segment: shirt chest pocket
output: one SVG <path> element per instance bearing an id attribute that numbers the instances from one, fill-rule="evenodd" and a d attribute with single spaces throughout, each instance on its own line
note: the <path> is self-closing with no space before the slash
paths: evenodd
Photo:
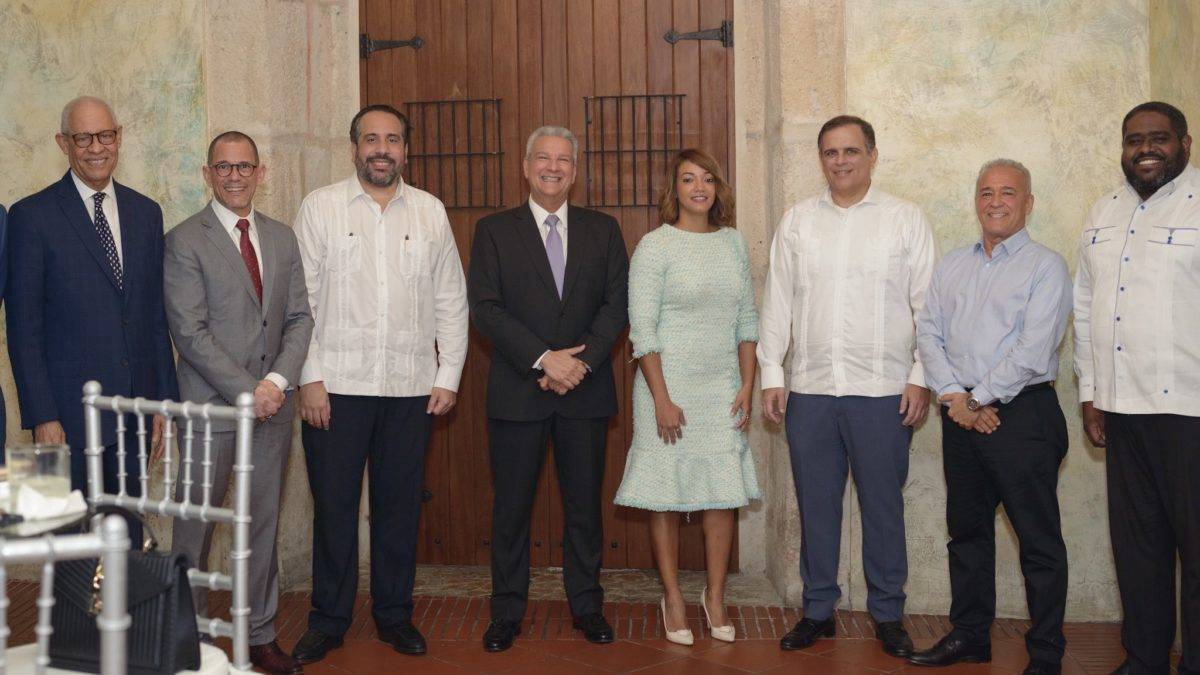
<path id="1" fill-rule="evenodd" d="M 420 239 L 406 239 L 402 242 L 400 261 L 400 271 L 403 276 L 416 278 L 429 275 L 431 270 L 433 255 L 433 242 Z"/>
<path id="2" fill-rule="evenodd" d="M 1083 243 L 1085 248 L 1091 249 L 1091 248 L 1105 244 L 1112 241 L 1115 233 L 1116 226 L 1105 226 L 1103 227 L 1095 227 L 1085 229 Z"/>
<path id="3" fill-rule="evenodd" d="M 353 274 L 361 269 L 363 260 L 364 237 L 359 233 L 350 232 L 336 236 L 331 243 L 328 259 L 328 266 L 335 275 L 342 276 Z"/>
<path id="4" fill-rule="evenodd" d="M 802 236 L 797 238 L 794 248 L 795 287 L 799 290 L 805 290 L 813 288 L 822 275 L 821 262 L 821 248 L 822 244 L 820 238 L 809 236 Z"/>
<path id="5" fill-rule="evenodd" d="M 1165 226 L 1154 225 L 1147 242 L 1157 245 L 1170 247 L 1185 251 L 1196 248 L 1198 234 L 1198 226 Z"/>

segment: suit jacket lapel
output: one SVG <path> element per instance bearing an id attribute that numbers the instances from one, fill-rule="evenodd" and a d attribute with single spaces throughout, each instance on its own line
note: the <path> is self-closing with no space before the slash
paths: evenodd
<path id="1" fill-rule="evenodd" d="M 59 205 L 66 218 L 111 284 L 119 291 L 120 287 L 113 270 L 101 245 L 94 225 L 68 171 L 58 185 Z M 118 209 L 122 208 L 118 203 Z M 125 247 L 123 243 L 123 255 Z"/>
<path id="2" fill-rule="evenodd" d="M 543 283 L 553 296 L 557 298 L 558 293 L 549 264 L 544 243 L 540 234 L 539 225 L 535 223 L 532 212 L 527 203 L 518 210 L 516 226 L 520 240 L 525 244 L 535 271 Z"/>
<path id="3" fill-rule="evenodd" d="M 586 231 L 586 222 L 581 211 L 568 205 L 568 214 L 567 255 L 564 278 L 564 284 L 562 300 L 565 303 L 569 297 L 578 276 L 582 253 L 585 248 L 584 238 Z"/>
<path id="4" fill-rule="evenodd" d="M 216 214 L 210 205 L 205 208 L 202 219 L 206 234 L 228 264 L 233 268 L 233 272 L 249 295 L 252 301 L 261 307 L 248 271 L 239 250 L 219 220 Z"/>
<path id="5" fill-rule="evenodd" d="M 277 253 L 274 239 L 270 231 L 263 227 L 266 216 L 256 212 L 256 223 L 260 248 L 259 255 L 261 261 L 260 272 L 263 287 L 261 304 L 264 316 L 269 306 L 275 273 L 277 269 Z"/>

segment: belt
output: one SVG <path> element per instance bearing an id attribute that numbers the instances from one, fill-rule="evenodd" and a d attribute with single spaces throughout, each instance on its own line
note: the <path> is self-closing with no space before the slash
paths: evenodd
<path id="1" fill-rule="evenodd" d="M 1003 407 L 1012 404 L 1018 398 L 1024 395 L 1034 392 L 1047 389 L 1053 389 L 1054 385 L 1054 381 L 1045 381 L 1038 383 L 1032 384 L 1025 387 L 1021 390 L 1007 403 L 1001 403 L 997 400 L 988 405 L 999 407 Z"/>

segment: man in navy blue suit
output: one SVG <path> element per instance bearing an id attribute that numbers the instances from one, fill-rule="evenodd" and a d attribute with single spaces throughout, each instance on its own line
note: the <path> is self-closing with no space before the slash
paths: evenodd
<path id="1" fill-rule="evenodd" d="M 72 488 L 86 490 L 85 438 L 81 399 L 83 383 L 94 379 L 101 383 L 106 394 L 155 399 L 179 398 L 163 296 L 163 223 L 161 209 L 154 201 L 112 180 L 117 163 L 122 131 L 108 103 L 87 95 L 70 101 L 63 110 L 57 143 L 68 159 L 70 169 L 58 182 L 13 204 L 9 213 L 7 319 L 9 351 L 17 387 L 23 428 L 32 429 L 35 442 L 70 444 Z M 105 492 L 117 491 L 116 435 L 114 415 L 103 415 Z M 130 420 L 127 438 L 127 493 L 138 496 L 136 426 Z M 152 426 L 153 453 L 161 452 L 163 419 L 155 416 Z"/>

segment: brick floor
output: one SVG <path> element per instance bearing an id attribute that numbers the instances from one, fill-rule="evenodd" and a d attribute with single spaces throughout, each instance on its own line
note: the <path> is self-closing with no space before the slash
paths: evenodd
<path id="1" fill-rule="evenodd" d="M 484 652 L 479 644 L 490 614 L 486 597 L 416 598 L 414 620 L 429 642 L 429 654 L 423 657 L 405 657 L 377 640 L 367 596 L 358 599 L 344 646 L 330 653 L 323 662 L 305 667 L 305 672 L 337 675 L 411 673 L 417 674 L 466 673 L 576 674 L 636 672 L 646 674 L 812 673 L 818 675 L 895 672 L 921 672 L 925 675 L 955 675 L 959 673 L 1020 673 L 1028 661 L 1022 637 L 1028 621 L 999 619 L 992 630 L 993 663 L 935 670 L 906 667 L 905 662 L 883 654 L 873 637 L 873 622 L 864 612 L 838 612 L 837 639 L 823 640 L 805 652 L 782 652 L 776 642 L 799 618 L 795 608 L 736 606 L 727 608 L 738 632 L 738 641 L 731 645 L 710 639 L 697 605 L 688 605 L 689 626 L 698 639 L 691 648 L 665 642 L 656 605 L 640 603 L 609 603 L 604 610 L 618 637 L 616 644 L 601 646 L 589 644 L 571 626 L 571 616 L 562 600 L 531 601 L 516 647 L 497 655 Z M 1065 628 L 1068 643 L 1063 673 L 1108 673 L 1123 660 L 1118 625 L 1105 623 L 1072 623 Z M 13 582 L 9 584 L 9 624 L 13 630 L 12 645 L 33 641 L 32 627 L 36 616 L 36 584 Z M 306 628 L 308 593 L 295 592 L 282 595 L 276 625 L 281 645 L 289 650 Z M 932 644 L 950 628 L 946 616 L 910 615 L 904 621 L 918 649 Z M 227 593 L 213 593 L 214 612 L 224 614 L 230 601 Z M 226 639 L 217 642 L 228 648 Z"/>

